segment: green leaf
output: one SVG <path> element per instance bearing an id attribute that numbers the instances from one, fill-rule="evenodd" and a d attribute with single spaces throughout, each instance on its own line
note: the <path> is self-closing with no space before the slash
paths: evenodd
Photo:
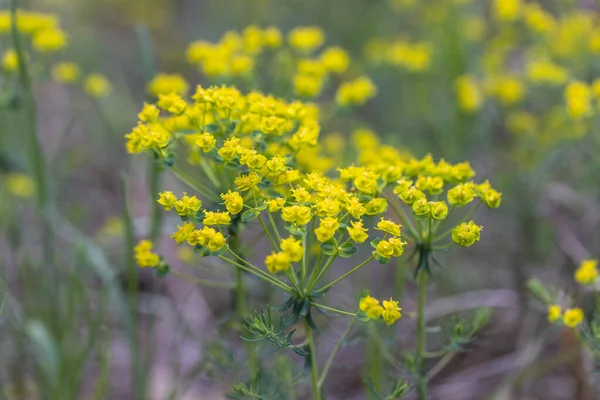
<path id="1" fill-rule="evenodd" d="M 390 262 L 390 258 L 383 257 L 376 253 L 374 253 L 374 256 L 375 258 L 379 263 L 384 265 L 389 263 Z"/>
<path id="2" fill-rule="evenodd" d="M 341 250 L 339 253 L 340 256 L 344 258 L 349 258 L 357 252 L 357 249 L 355 245 L 349 242 L 346 243 L 345 243 L 341 246 Z"/>
<path id="3" fill-rule="evenodd" d="M 376 238 L 370 242 L 371 247 L 375 249 L 380 241 L 381 241 L 381 238 Z"/>
<path id="4" fill-rule="evenodd" d="M 337 242 L 334 237 L 329 240 L 329 241 L 322 243 L 320 247 L 321 247 L 322 252 L 327 255 L 332 256 L 338 253 L 338 246 Z"/>
<path id="5" fill-rule="evenodd" d="M 156 269 L 156 273 L 159 278 L 163 278 L 167 276 L 168 275 L 170 271 L 170 267 L 169 266 L 166 262 L 162 261 L 157 267 Z"/>
<path id="6" fill-rule="evenodd" d="M 263 211 L 267 209 L 268 207 L 269 206 L 265 203 L 264 203 L 259 206 L 255 208 L 258 211 Z"/>
<path id="7" fill-rule="evenodd" d="M 260 213 L 259 211 L 251 209 L 250 209 L 243 212 L 241 218 L 242 222 L 244 222 L 257 218 Z"/>

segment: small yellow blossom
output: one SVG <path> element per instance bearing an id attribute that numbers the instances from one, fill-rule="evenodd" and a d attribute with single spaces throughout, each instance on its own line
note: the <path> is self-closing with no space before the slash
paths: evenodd
<path id="1" fill-rule="evenodd" d="M 382 317 L 386 324 L 390 325 L 397 321 L 397 320 L 401 318 L 401 311 L 402 309 L 398 306 L 398 302 L 391 299 L 388 301 L 384 300 L 382 303 L 384 309 L 382 313 Z"/>
<path id="2" fill-rule="evenodd" d="M 550 322 L 554 322 L 560 319 L 562 312 L 561 307 L 558 305 L 550 305 L 547 312 L 548 316 L 548 321 Z"/>
<path id="3" fill-rule="evenodd" d="M 474 221 L 470 221 L 467 223 L 463 223 L 456 227 L 452 231 L 452 238 L 454 242 L 462 246 L 467 247 L 471 246 L 476 242 L 480 240 L 480 235 L 482 228 L 481 226 L 475 224 Z"/>
<path id="4" fill-rule="evenodd" d="M 226 207 L 229 213 L 235 215 L 241 212 L 244 204 L 243 199 L 238 192 L 232 192 L 230 189 L 228 192 L 220 195 L 223 200 Z"/>
<path id="5" fill-rule="evenodd" d="M 174 208 L 177 201 L 177 197 L 170 191 L 166 191 L 159 193 L 159 197 L 157 201 L 157 202 L 163 206 L 166 211 L 168 211 Z"/>
<path id="6" fill-rule="evenodd" d="M 291 262 L 299 262 L 302 258 L 304 250 L 300 241 L 292 237 L 281 240 L 280 247 L 283 252 L 287 253 L 289 257 Z"/>
<path id="7" fill-rule="evenodd" d="M 291 262 L 290 255 L 285 252 L 274 252 L 267 256 L 265 260 L 265 264 L 268 270 L 272 273 L 284 272 L 288 270 L 291 266 Z"/>
<path id="8" fill-rule="evenodd" d="M 368 238 L 367 230 L 369 229 L 364 228 L 362 221 L 351 221 L 351 227 L 347 227 L 347 230 L 351 239 L 356 243 L 361 243 L 365 242 Z"/>
<path id="9" fill-rule="evenodd" d="M 569 309 L 565 310 L 563 317 L 563 321 L 566 326 L 571 328 L 575 328 L 577 326 L 582 322 L 584 318 L 584 314 L 582 309 L 578 308 Z"/>
<path id="10" fill-rule="evenodd" d="M 597 270 L 598 260 L 585 260 L 581 262 L 579 267 L 575 273 L 575 277 L 576 281 L 582 284 L 587 285 L 595 283 L 598 277 L 598 268 Z"/>
<path id="11" fill-rule="evenodd" d="M 86 77 L 84 84 L 84 89 L 87 94 L 93 97 L 98 98 L 104 98 L 108 96 L 112 91 L 112 87 L 109 81 L 103 75 L 99 74 L 91 74 Z"/>
<path id="12" fill-rule="evenodd" d="M 203 221 L 204 225 L 208 226 L 217 225 L 227 225 L 231 224 L 231 218 L 228 212 L 206 212 Z"/>

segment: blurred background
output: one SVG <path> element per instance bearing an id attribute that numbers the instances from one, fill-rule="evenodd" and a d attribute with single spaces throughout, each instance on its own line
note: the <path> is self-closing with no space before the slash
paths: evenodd
<path id="1" fill-rule="evenodd" d="M 445 317 L 489 306 L 492 318 L 476 339 L 431 378 L 431 399 L 594 399 L 598 388 L 594 362 L 571 331 L 549 326 L 543 305 L 530 296 L 525 283 L 533 276 L 556 288 L 557 298 L 575 292 L 579 306 L 591 308 L 590 296 L 573 282 L 572 274 L 581 259 L 598 257 L 600 210 L 598 107 L 600 59 L 599 3 L 593 1 L 367 0 L 32 0 L 19 2 L 19 8 L 57 15 L 69 45 L 58 54 L 31 54 L 38 129 L 51 208 L 46 219 L 52 243 L 47 251 L 32 181 L 31 150 L 26 131 L 30 115 L 22 105 L 24 95 L 6 67 L 2 77 L 0 173 L 0 399 L 223 399 L 237 379 L 235 366 L 243 355 L 243 344 L 235 334 L 224 334 L 230 303 L 229 290 L 200 286 L 172 276 L 160 280 L 152 272 L 127 269 L 129 220 L 136 239 L 149 236 L 152 201 L 146 157 L 127 155 L 123 138 L 137 122 L 137 114 L 148 97 L 146 83 L 157 73 L 181 74 L 191 86 L 221 82 L 187 61 L 187 47 L 197 39 L 215 43 L 228 31 L 241 31 L 249 25 L 278 27 L 284 35 L 295 26 L 317 26 L 325 33 L 327 46 L 340 46 L 351 58 L 347 79 L 366 74 L 378 88 L 377 97 L 350 113 L 323 118 L 321 137 L 328 139 L 341 159 L 354 157 L 356 129 L 372 129 L 382 143 L 422 158 L 427 154 L 453 162 L 470 161 L 480 181 L 487 179 L 504 194 L 502 207 L 495 213 L 480 211 L 476 220 L 485 227 L 479 246 L 443 254 L 433 272 L 428 318 L 433 326 L 443 327 Z M 414 345 L 414 319 L 406 318 L 376 339 L 364 331 L 341 349 L 326 391 L 331 399 L 371 399 L 363 379 L 379 367 L 377 387 L 406 374 L 401 365 L 372 355 L 397 355 Z M 384 297 L 394 295 L 407 313 L 414 312 L 416 295 L 409 260 L 401 260 L 398 266 L 378 266 L 358 274 L 330 294 L 330 303 L 353 307 L 359 291 L 367 287 Z M 99 97 L 52 79 L 48 71 L 60 60 L 74 60 L 85 73 L 102 73 L 113 87 L 109 96 Z M 167 238 L 178 222 L 164 218 L 159 237 L 160 252 L 174 269 L 205 277 L 196 259 Z M 321 335 L 320 344 L 328 353 L 345 324 L 334 319 Z M 294 380 L 302 365 L 292 370 L 277 353 L 271 357 L 280 374 Z M 338 83 L 333 82 L 314 100 L 327 110 Z M 231 281 L 231 270 L 208 265 L 212 279 Z M 166 172 L 158 189 L 186 190 Z M 250 310 L 263 305 L 266 294 L 256 285 Z M 3 52 L 12 47 L 10 34 L 0 39 Z M 255 246 L 256 260 L 261 259 L 262 238 Z M 299 398 L 310 398 L 308 390 L 298 389 Z M 277 95 L 295 97 L 285 90 Z"/>

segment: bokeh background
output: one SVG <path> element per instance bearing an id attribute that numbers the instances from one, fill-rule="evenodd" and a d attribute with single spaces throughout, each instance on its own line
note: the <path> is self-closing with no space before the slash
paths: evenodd
<path id="1" fill-rule="evenodd" d="M 502 10 L 515 2 L 467 0 L 287 0 L 21 0 L 20 7 L 59 15 L 62 28 L 69 33 L 69 46 L 59 57 L 76 61 L 84 71 L 99 71 L 108 77 L 114 90 L 108 98 L 94 99 L 78 89 L 40 78 L 33 83 L 38 107 L 37 123 L 54 210 L 50 218 L 55 263 L 50 269 L 42 257 L 42 231 L 34 200 L 11 189 L 9 175 L 30 170 L 23 112 L 5 107 L 1 112 L 0 255 L 0 395 L 8 399 L 222 399 L 236 380 L 235 366 L 244 350 L 236 335 L 222 335 L 229 311 L 230 296 L 227 290 L 202 287 L 171 276 L 161 280 L 150 272 L 127 272 L 124 214 L 129 211 L 138 239 L 148 235 L 150 202 L 146 159 L 126 154 L 123 136 L 131 130 L 145 98 L 147 77 L 144 43 L 151 42 L 156 71 L 182 74 L 191 85 L 211 83 L 209 78 L 186 62 L 185 53 L 190 42 L 200 39 L 216 42 L 228 30 L 240 31 L 249 25 L 276 26 L 284 33 L 297 26 L 318 26 L 325 32 L 327 43 L 348 50 L 354 70 L 370 77 L 378 88 L 378 95 L 367 104 L 323 127 L 322 137 L 335 132 L 345 139 L 339 153 L 352 153 L 352 133 L 363 126 L 375 132 L 382 142 L 420 157 L 428 154 L 454 162 L 470 160 L 480 180 L 489 179 L 503 194 L 503 206 L 494 213 L 479 212 L 477 219 L 484 227 L 481 244 L 470 249 L 443 254 L 435 268 L 428 314 L 432 326 L 444 326 L 443 317 L 488 306 L 493 313 L 488 325 L 467 348 L 431 379 L 431 399 L 594 399 L 597 391 L 593 359 L 582 349 L 572 331 L 554 328 L 546 322 L 545 307 L 528 293 L 526 281 L 533 276 L 562 291 L 576 292 L 580 306 L 587 307 L 590 297 L 573 283 L 572 274 L 581 259 L 598 256 L 600 169 L 595 80 L 600 70 L 598 2 L 557 0 L 535 2 L 546 14 L 535 14 L 534 2 L 522 1 L 516 17 L 503 17 Z M 327 389 L 331 399 L 369 399 L 364 380 L 375 368 L 383 368 L 381 387 L 406 373 L 400 364 L 381 360 L 386 353 L 397 356 L 414 345 L 414 320 L 407 316 L 395 328 L 398 332 L 372 340 L 365 332 L 342 348 Z M 375 266 L 332 291 L 330 302 L 352 307 L 360 290 L 367 286 L 384 297 L 394 295 L 408 314 L 416 309 L 411 264 L 406 259 L 397 266 Z M 177 222 L 166 218 L 161 233 L 161 252 L 174 268 L 203 276 L 203 266 L 167 239 Z M 586 82 L 590 91 L 580 95 L 589 106 L 583 116 L 573 114 L 565 88 L 573 81 Z M 319 339 L 327 354 L 345 323 L 333 319 Z M 282 360 L 283 355 L 274 354 L 273 365 L 292 380 L 295 374 Z M 212 278 L 230 279 L 230 270 L 218 265 L 209 268 Z M 159 189 L 186 190 L 167 174 Z M 261 286 L 255 286 L 251 309 L 265 303 Z M 559 72 L 545 65 L 536 76 L 531 63 L 552 62 Z M 4 85 L 4 98 L 20 97 L 8 83 Z M 262 237 L 254 246 L 257 261 L 261 258 Z M 52 65 L 53 57 L 39 59 L 40 65 Z M 10 38 L 2 37 L 2 49 L 10 48 Z M 323 98 L 330 97 L 335 88 L 325 88 Z M 309 398 L 308 391 L 299 390 L 300 398 Z M 257 240 L 250 230 L 246 240 Z"/>

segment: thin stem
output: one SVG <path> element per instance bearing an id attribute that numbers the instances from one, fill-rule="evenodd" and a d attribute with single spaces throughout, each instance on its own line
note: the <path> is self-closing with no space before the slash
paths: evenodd
<path id="1" fill-rule="evenodd" d="M 278 287 L 287 292 L 291 292 L 292 288 L 277 279 L 272 277 L 256 267 L 255 267 L 250 264 L 246 263 L 252 267 L 249 268 L 226 257 L 220 255 L 218 257 L 225 261 L 226 261 L 235 266 L 253 274 L 262 279 Z"/>
<path id="2" fill-rule="evenodd" d="M 281 242 L 281 237 L 277 226 L 271 212 L 268 212 L 268 215 L 270 223 L 277 238 L 278 242 Z"/>
<path id="3" fill-rule="evenodd" d="M 323 268 L 319 270 L 319 265 L 316 266 L 311 275 L 309 279 L 309 283 L 307 287 L 307 293 L 310 293 L 314 287 L 324 275 L 337 257 L 337 253 L 331 256 L 330 256 Z"/>
<path id="4" fill-rule="evenodd" d="M 306 233 L 303 237 L 302 235 L 303 256 L 301 261 L 300 274 L 300 278 L 301 286 L 303 287 L 308 284 L 306 283 L 307 267 L 308 250 L 307 241 L 307 236 L 311 234 L 313 232 L 306 232 Z"/>
<path id="5" fill-rule="evenodd" d="M 411 239 L 415 239 L 419 237 L 414 225 L 411 220 L 406 214 L 402 208 L 402 206 L 395 201 L 397 200 L 392 197 L 386 196 L 384 193 L 384 195 L 388 200 L 396 214 L 403 224 L 407 226 L 410 232 Z"/>
<path id="6" fill-rule="evenodd" d="M 25 126 L 27 134 L 27 144 L 29 167 L 33 176 L 36 188 L 36 196 L 37 204 L 42 216 L 42 231 L 44 260 L 47 266 L 53 267 L 54 262 L 54 256 L 52 240 L 51 228 L 47 219 L 47 215 L 50 204 L 49 199 L 47 178 L 45 172 L 45 157 L 38 139 L 37 118 L 37 113 L 35 97 L 33 91 L 31 79 L 28 72 L 17 21 L 17 10 L 18 0 L 11 0 L 10 8 L 11 10 L 11 26 L 12 44 L 17 58 L 19 81 L 23 89 L 24 105 L 26 116 Z"/>
<path id="7" fill-rule="evenodd" d="M 327 310 L 333 312 L 338 313 L 343 315 L 355 317 L 357 315 L 354 313 L 352 313 L 341 310 L 327 306 L 314 302 L 311 301 L 311 305 L 315 306 L 315 307 Z"/>
<path id="8" fill-rule="evenodd" d="M 176 166 L 171 166 L 170 170 L 177 178 L 199 193 L 206 198 L 216 203 L 220 202 L 222 200 L 213 194 L 211 189 L 206 186 L 202 183 L 195 180 Z"/>
<path id="9" fill-rule="evenodd" d="M 274 249 L 278 249 L 279 247 L 278 243 L 275 241 L 264 222 L 260 214 L 259 213 L 258 218 L 259 222 L 261 226 L 268 238 L 274 248 Z"/>
<path id="10" fill-rule="evenodd" d="M 199 278 L 191 277 L 187 275 L 172 269 L 168 272 L 174 275 L 191 283 L 197 284 L 203 286 L 228 289 L 236 288 L 238 284 L 231 282 L 224 282 L 212 281 Z"/>
<path id="11" fill-rule="evenodd" d="M 417 277 L 418 289 L 417 324 L 417 358 L 416 362 L 417 384 L 417 392 L 419 400 L 427 400 L 427 376 L 424 369 L 424 360 L 426 344 L 426 327 L 424 311 L 425 311 L 426 299 L 427 280 L 428 278 L 426 269 L 419 272 Z"/>
<path id="12" fill-rule="evenodd" d="M 360 269 L 368 263 L 374 258 L 374 255 L 372 255 L 356 267 L 346 273 L 328 284 L 319 289 L 319 292 L 325 291 L 327 289 L 344 279 L 354 273 Z"/>
<path id="13" fill-rule="evenodd" d="M 344 343 L 344 342 L 349 335 L 351 331 L 354 326 L 356 319 L 352 319 L 350 323 L 334 347 L 327 361 L 326 362 L 318 382 L 319 389 L 321 389 L 326 378 L 330 368 L 337 353 Z"/>
<path id="14" fill-rule="evenodd" d="M 428 373 L 427 375 L 427 379 L 431 379 L 445 368 L 452 359 L 457 353 L 456 351 L 450 351 L 452 352 L 447 352 Z"/>
<path id="15" fill-rule="evenodd" d="M 304 324 L 306 340 L 309 348 L 310 366 L 311 384 L 312 396 L 313 400 L 322 400 L 321 391 L 319 385 L 319 378 L 317 361 L 316 356 L 316 347 L 314 341 L 312 329 L 310 325 L 306 319 L 304 319 Z"/>

